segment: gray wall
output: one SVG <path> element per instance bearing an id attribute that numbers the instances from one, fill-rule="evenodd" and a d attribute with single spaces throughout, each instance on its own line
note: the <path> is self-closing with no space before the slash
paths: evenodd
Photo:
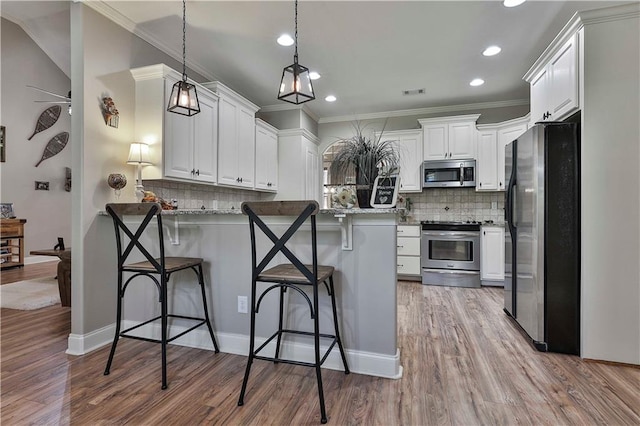
<path id="1" fill-rule="evenodd" d="M 581 161 L 582 165 L 582 214 L 582 357 L 640 364 L 640 176 L 637 171 L 640 158 L 640 29 L 639 7 L 636 2 L 635 17 L 621 20 L 610 20 L 584 25 L 584 75 Z"/>
<path id="2" fill-rule="evenodd" d="M 34 130 L 39 116 L 50 104 L 33 102 L 37 100 L 55 100 L 56 98 L 27 87 L 31 85 L 66 96 L 72 84 L 69 79 L 19 26 L 2 18 L 1 27 L 1 91 L 2 113 L 0 124 L 6 126 L 6 162 L 0 164 L 1 185 L 0 202 L 13 203 L 16 216 L 26 219 L 25 232 L 25 251 L 53 247 L 57 242 L 57 237 L 64 237 L 66 244 L 71 245 L 71 193 L 64 190 L 65 176 L 65 167 L 71 167 L 71 145 L 75 139 L 71 138 L 67 145 L 59 154 L 42 162 L 38 167 L 34 167 L 41 157 L 47 143 L 52 137 L 63 131 L 70 132 L 70 119 L 66 105 L 62 105 L 61 116 L 52 127 L 35 135 L 31 140 L 27 140 Z M 35 191 L 35 181 L 45 181 L 50 183 L 50 191 Z"/>
<path id="3" fill-rule="evenodd" d="M 78 100 L 78 113 L 71 116 L 74 141 L 72 153 L 77 193 L 73 193 L 73 243 L 72 336 L 80 336 L 113 323 L 115 312 L 115 247 L 104 243 L 99 236 L 105 232 L 104 226 L 113 227 L 106 221 L 98 222 L 96 215 L 107 202 L 113 201 L 113 192 L 106 184 L 107 174 L 117 172 L 125 173 L 129 182 L 135 182 L 134 167 L 126 164 L 129 146 L 134 139 L 134 81 L 128 69 L 160 63 L 164 63 L 175 69 L 182 68 L 178 62 L 96 12 L 80 3 L 72 3 L 71 8 L 71 49 L 74 102 Z M 106 127 L 97 107 L 97 100 L 104 94 L 108 94 L 113 98 L 120 113 L 119 128 Z M 134 201 L 133 194 L 125 189 L 119 201 Z M 189 77 L 203 79 L 194 73 L 189 73 Z"/>

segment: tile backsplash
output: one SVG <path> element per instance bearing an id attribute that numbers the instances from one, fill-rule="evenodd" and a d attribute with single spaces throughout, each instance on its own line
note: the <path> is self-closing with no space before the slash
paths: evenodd
<path id="1" fill-rule="evenodd" d="M 177 199 L 179 209 L 196 209 L 204 207 L 208 209 L 214 208 L 223 209 L 228 209 L 233 208 L 238 209 L 243 201 L 255 201 L 260 200 L 263 194 L 258 192 L 248 190 L 220 187 L 201 184 L 176 182 L 163 180 L 143 180 L 145 190 L 154 192 L 159 197 L 167 201 Z"/>
<path id="2" fill-rule="evenodd" d="M 413 220 L 466 221 L 470 220 L 483 221 L 492 220 L 496 223 L 504 223 L 504 192 L 476 192 L 475 188 L 434 188 L 424 190 L 420 193 L 410 193 L 402 194 L 406 199 L 410 199 L 412 206 L 408 214 L 409 218 Z"/>

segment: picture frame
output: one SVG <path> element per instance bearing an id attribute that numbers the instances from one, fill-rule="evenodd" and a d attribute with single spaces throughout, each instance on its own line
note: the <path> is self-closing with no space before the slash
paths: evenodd
<path id="1" fill-rule="evenodd" d="M 400 183 L 400 177 L 396 174 L 390 174 L 392 175 L 379 176 L 375 179 L 370 202 L 371 207 L 376 208 L 394 208 L 396 204 Z"/>
<path id="2" fill-rule="evenodd" d="M 5 162 L 6 160 L 6 130 L 5 126 L 0 126 L 0 162 Z"/>
<path id="3" fill-rule="evenodd" d="M 0 218 L 5 219 L 15 218 L 15 216 L 13 208 L 13 203 L 0 203 Z"/>

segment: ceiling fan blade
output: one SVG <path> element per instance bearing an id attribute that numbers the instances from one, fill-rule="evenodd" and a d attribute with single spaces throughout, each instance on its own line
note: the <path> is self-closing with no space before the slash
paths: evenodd
<path id="1" fill-rule="evenodd" d="M 31 85 L 26 85 L 26 87 L 32 88 L 37 90 L 48 94 L 53 96 L 68 100 L 69 101 L 71 100 L 70 97 L 57 94 Z"/>

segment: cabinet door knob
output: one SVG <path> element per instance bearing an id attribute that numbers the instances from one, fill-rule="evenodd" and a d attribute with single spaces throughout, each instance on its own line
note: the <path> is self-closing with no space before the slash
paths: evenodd
<path id="1" fill-rule="evenodd" d="M 192 175 L 196 174 L 195 173 L 195 169 L 192 169 L 191 172 Z"/>
<path id="2" fill-rule="evenodd" d="M 502 182 L 499 182 L 499 184 L 502 188 L 503 185 Z"/>
<path id="3" fill-rule="evenodd" d="M 199 176 L 199 169 L 196 170 L 196 175 Z"/>
<path id="4" fill-rule="evenodd" d="M 481 181 L 479 184 L 480 188 L 482 185 Z"/>
<path id="5" fill-rule="evenodd" d="M 243 178 L 242 177 L 238 178 L 240 179 L 240 183 L 244 182 L 243 181 Z"/>
<path id="6" fill-rule="evenodd" d="M 452 154 L 450 151 L 449 156 L 449 158 L 452 158 Z"/>

